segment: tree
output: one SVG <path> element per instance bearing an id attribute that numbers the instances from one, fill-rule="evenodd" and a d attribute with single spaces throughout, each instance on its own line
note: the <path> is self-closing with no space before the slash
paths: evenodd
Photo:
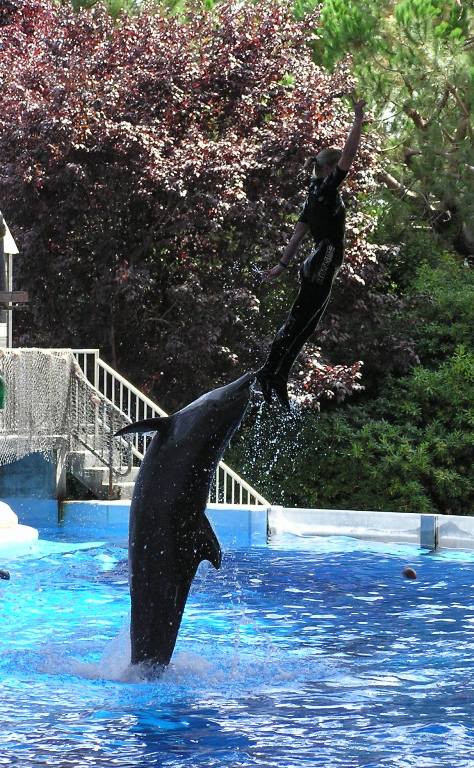
<path id="1" fill-rule="evenodd" d="M 366 0 L 359 1 L 325 0 L 315 48 L 316 61 L 330 67 L 350 58 L 361 92 L 367 95 L 375 111 L 378 127 L 385 132 L 383 163 L 378 175 L 379 181 L 396 196 L 411 200 L 415 209 L 463 255 L 474 255 L 474 198 L 472 191 L 474 176 L 474 125 L 473 121 L 474 87 L 472 72 L 474 67 L 474 35 L 469 4 L 456 0 Z"/>
<path id="2" fill-rule="evenodd" d="M 46 0 L 27 0 L 19 5 L 12 2 L 0 28 L 2 111 L 0 116 L 1 190 L 5 210 L 21 246 L 18 278 L 31 295 L 31 312 L 20 321 L 18 343 L 101 347 L 112 362 L 171 408 L 204 389 L 257 363 L 283 309 L 289 305 L 289 289 L 283 284 L 261 301 L 252 266 L 273 260 L 284 244 L 298 212 L 305 181 L 298 178 L 304 158 L 326 143 L 341 144 L 352 116 L 342 98 L 353 86 L 344 64 L 329 74 L 313 64 L 308 46 L 308 24 L 295 21 L 290 6 L 267 0 L 257 4 L 224 3 L 211 12 L 199 8 L 186 23 L 155 8 L 136 17 L 111 18 L 101 6 L 77 12 Z M 349 231 L 349 247 L 338 290 L 343 296 L 357 285 L 370 304 L 364 281 L 377 258 L 378 248 L 367 243 L 372 218 L 366 214 L 363 227 L 358 216 Z M 374 141 L 367 136 L 349 182 L 352 193 L 370 189 L 374 170 Z M 340 372 L 348 394 L 358 385 L 359 368 L 351 358 L 330 379 L 336 388 Z M 315 381 L 310 397 L 316 398 L 328 387 Z"/>

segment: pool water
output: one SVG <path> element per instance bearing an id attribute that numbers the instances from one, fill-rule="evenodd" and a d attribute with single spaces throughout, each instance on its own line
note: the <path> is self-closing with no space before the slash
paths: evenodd
<path id="1" fill-rule="evenodd" d="M 0 702 L 0 766 L 113 767 L 263 767 L 437 767 L 460 768 L 474 765 L 474 558 L 466 553 L 434 555 L 406 546 L 361 543 L 351 539 L 274 537 L 268 546 L 226 551 L 221 572 L 201 564 L 188 603 L 172 664 L 161 679 L 149 683 L 128 667 L 128 594 L 125 546 L 52 533 L 29 555 L 0 563 L 11 571 L 11 581 L 0 583 Z M 416 568 L 418 580 L 404 580 L 401 571 L 406 564 Z"/>

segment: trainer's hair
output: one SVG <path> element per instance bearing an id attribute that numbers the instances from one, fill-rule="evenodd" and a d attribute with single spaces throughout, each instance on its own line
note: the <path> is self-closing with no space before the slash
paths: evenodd
<path id="1" fill-rule="evenodd" d="M 322 175 L 322 168 L 326 165 L 334 165 L 338 162 L 342 155 L 342 151 L 340 149 L 333 147 L 329 147 L 320 151 L 317 155 L 310 158 L 305 162 L 304 168 L 312 171 L 312 175 L 317 177 Z"/>

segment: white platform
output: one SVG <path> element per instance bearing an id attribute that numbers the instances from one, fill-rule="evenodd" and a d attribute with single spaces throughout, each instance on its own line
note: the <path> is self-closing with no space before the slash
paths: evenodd
<path id="1" fill-rule="evenodd" d="M 4 554 L 10 553 L 20 547 L 21 549 L 28 548 L 38 540 L 38 531 L 32 527 L 19 524 L 17 515 L 13 511 L 9 505 L 4 502 L 0 501 L 0 551 Z"/>

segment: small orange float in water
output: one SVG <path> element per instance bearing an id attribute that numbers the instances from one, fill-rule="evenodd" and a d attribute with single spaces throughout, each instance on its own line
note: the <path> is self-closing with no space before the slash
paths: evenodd
<path id="1" fill-rule="evenodd" d="M 406 566 L 408 567 L 404 567 L 402 572 L 404 577 L 408 579 L 414 580 L 417 579 L 417 575 L 415 570 L 411 567 Z"/>

